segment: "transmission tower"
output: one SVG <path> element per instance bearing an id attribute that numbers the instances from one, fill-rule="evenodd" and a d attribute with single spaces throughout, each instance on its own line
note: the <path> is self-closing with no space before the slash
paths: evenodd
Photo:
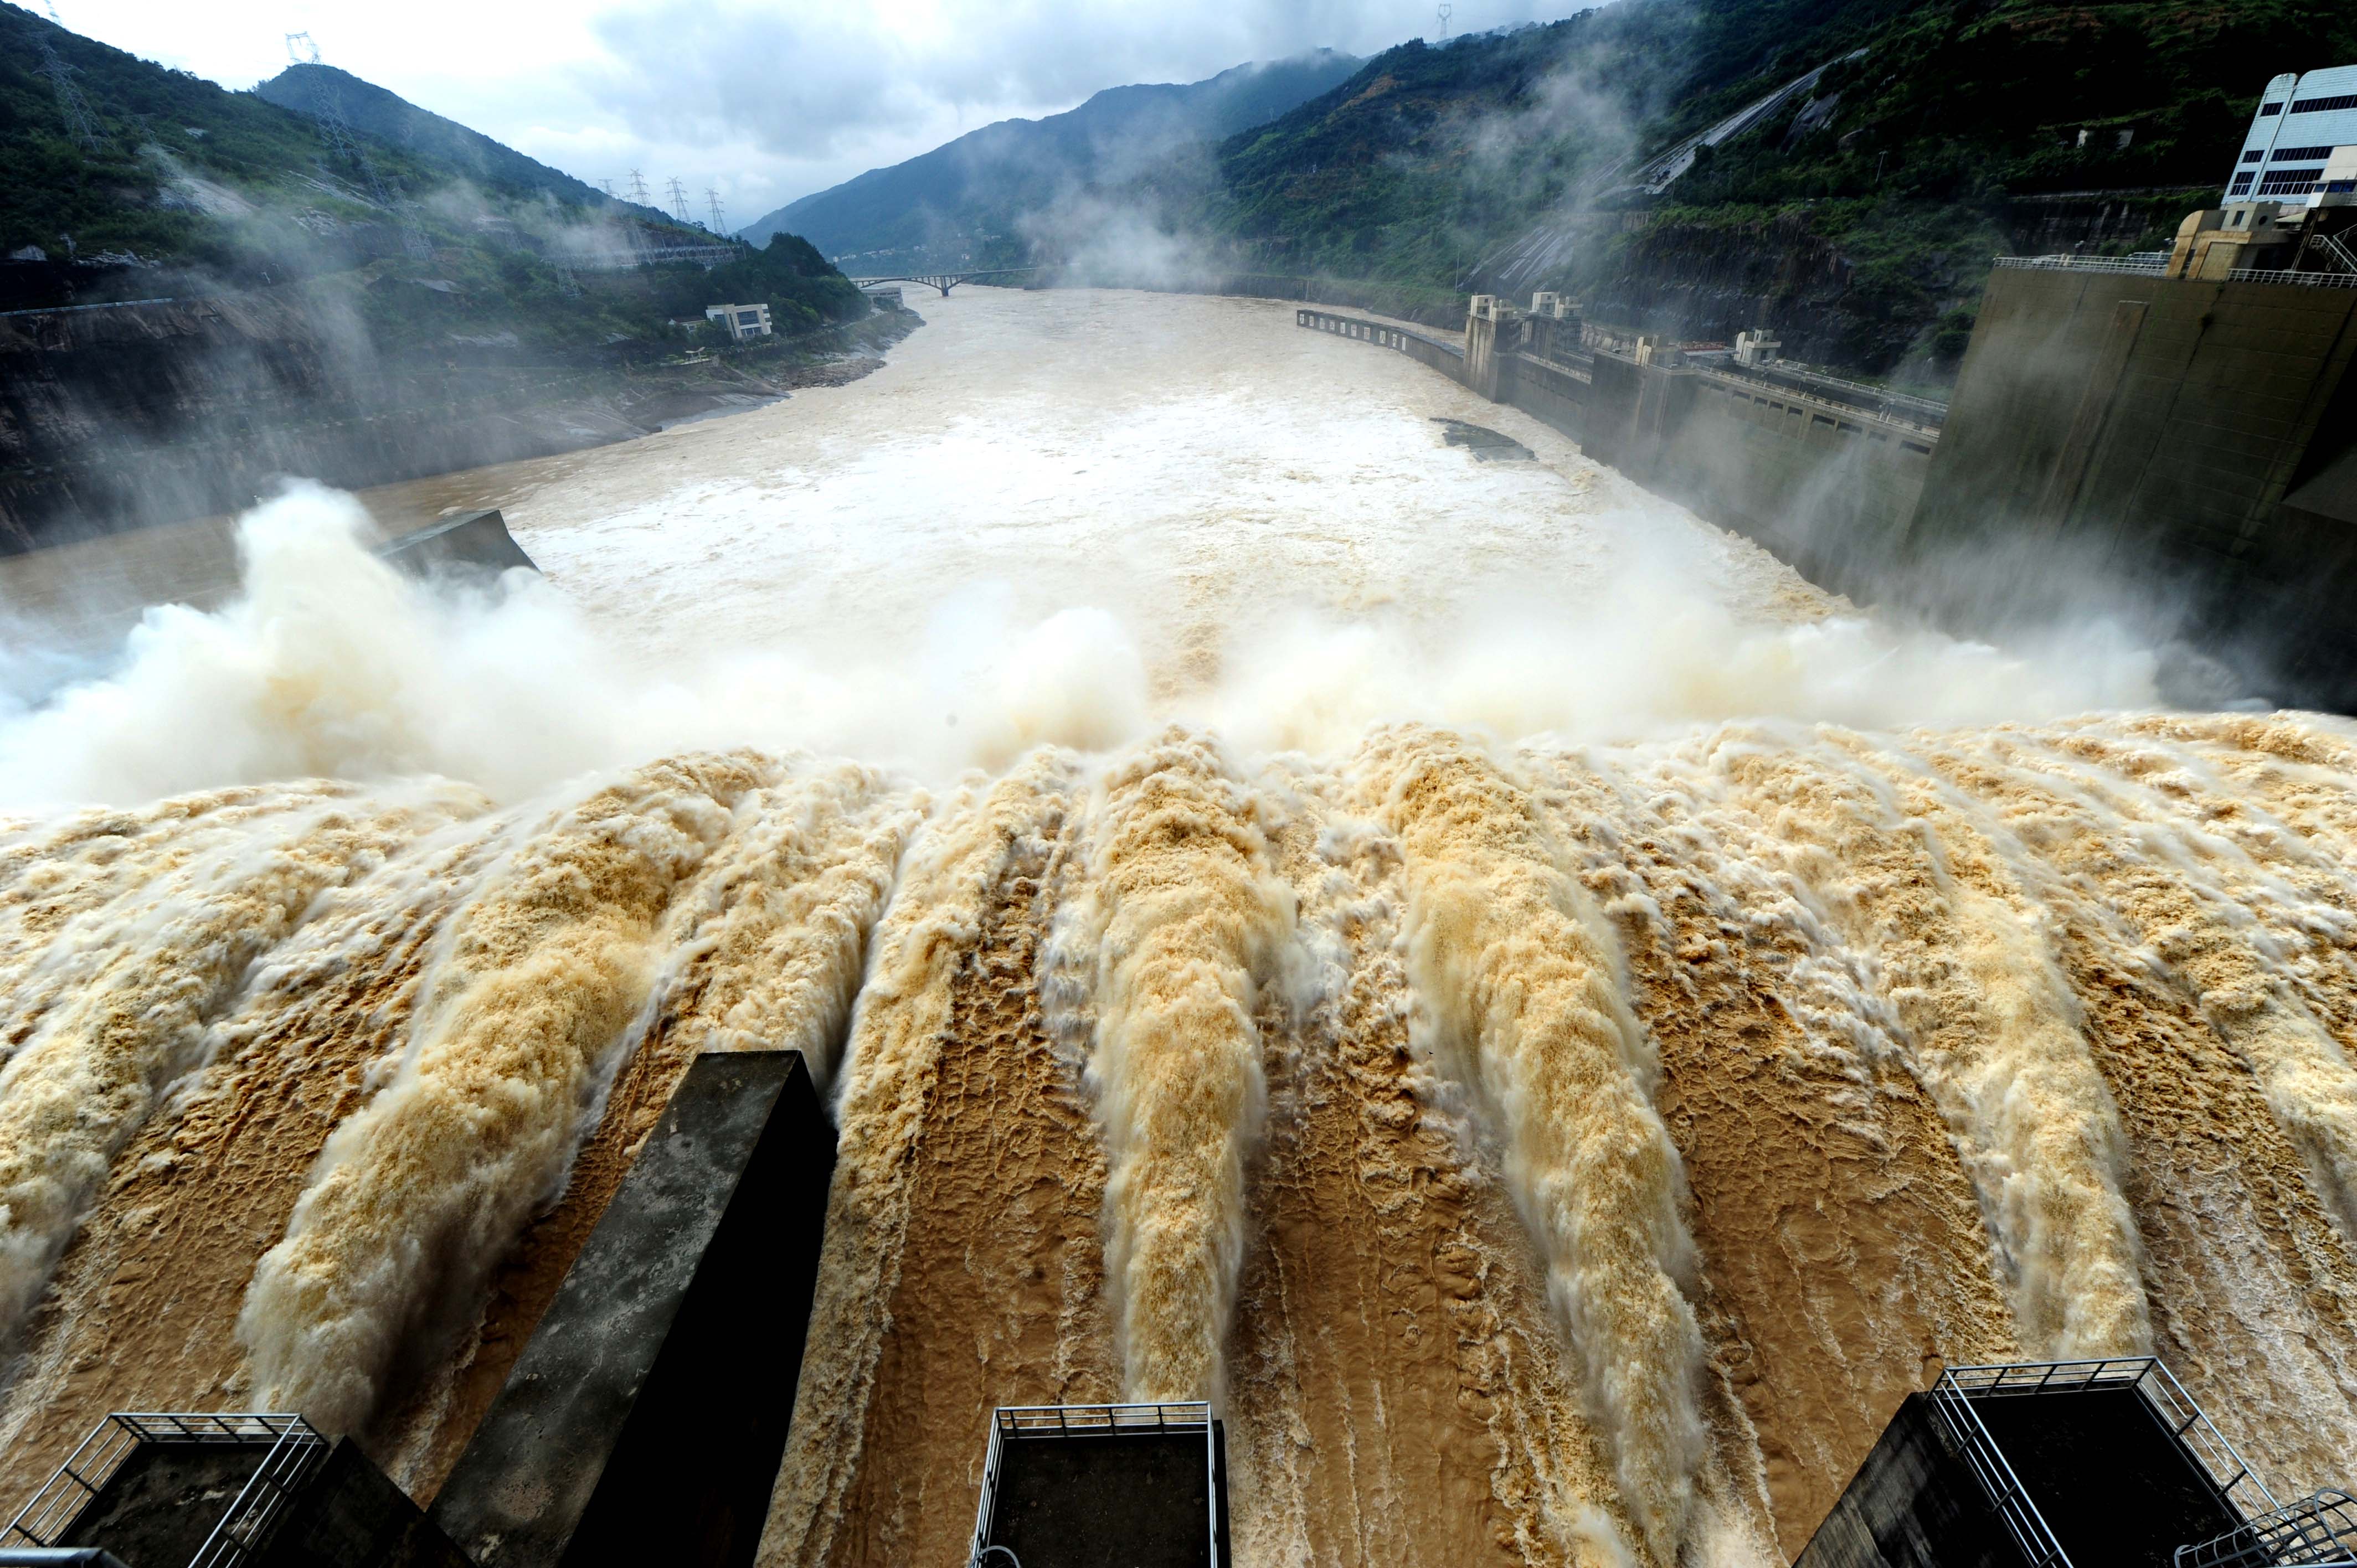
<path id="1" fill-rule="evenodd" d="M 60 115 L 70 136 L 86 152 L 95 152 L 101 145 L 87 103 L 72 79 L 73 71 L 56 53 L 46 35 L 36 34 L 36 43 L 40 60 L 40 71 L 51 83 Z M 64 26 L 52 3 L 46 7 L 50 20 L 63 31 Z"/>
<path id="2" fill-rule="evenodd" d="M 708 187 L 706 191 L 712 231 L 716 234 L 726 234 L 724 209 L 716 189 Z"/>
<path id="3" fill-rule="evenodd" d="M 313 81 L 314 118 L 331 156 L 341 155 L 359 167 L 376 203 L 393 216 L 400 226 L 404 252 L 416 260 L 431 259 L 432 246 L 415 219 L 414 209 L 396 187 L 382 176 L 360 136 L 356 134 L 343 111 L 340 93 L 328 73 L 317 44 L 307 31 L 285 35 L 290 62 L 322 68 Z"/>
<path id="4" fill-rule="evenodd" d="M 1448 27 L 1453 13 L 1453 0 L 1442 0 L 1437 6 L 1438 32 L 1439 38 L 1445 40 L 1448 34 Z"/>
<path id="5" fill-rule="evenodd" d="M 610 199 L 617 198 L 614 181 L 610 178 L 599 179 L 598 184 L 604 194 Z"/>
<path id="6" fill-rule="evenodd" d="M 630 199 L 633 202 L 644 206 L 650 198 L 640 170 L 633 168 L 630 175 Z"/>
<path id="7" fill-rule="evenodd" d="M 676 176 L 669 180 L 668 188 L 674 217 L 682 223 L 688 222 L 687 199 L 683 181 Z"/>

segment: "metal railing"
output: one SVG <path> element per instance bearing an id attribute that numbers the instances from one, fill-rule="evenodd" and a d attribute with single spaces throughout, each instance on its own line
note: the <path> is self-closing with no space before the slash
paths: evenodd
<path id="1" fill-rule="evenodd" d="M 1209 1431 L 1211 1418 L 1209 1404 L 1200 1401 L 1167 1403 L 1023 1407 L 1001 1407 L 993 1413 L 996 1431 L 1007 1435 L 1100 1435 L 1124 1434 L 1178 1434 Z"/>
<path id="2" fill-rule="evenodd" d="M 2167 261 L 2149 261 L 2141 256 L 2121 257 L 2102 257 L 2064 254 L 2053 254 L 2034 257 L 1997 256 L 1992 259 L 1996 267 L 2006 269 L 2077 271 L 2139 275 L 2158 275 L 2165 273 Z"/>
<path id="3" fill-rule="evenodd" d="M 1956 1367 L 1944 1369 L 1932 1391 L 1932 1409 L 1942 1426 L 1984 1487 L 2008 1530 L 2032 1568 L 2069 1568 L 2070 1561 L 1973 1406 L 1985 1400 L 2106 1389 L 2134 1391 L 2197 1462 L 2231 1508 L 2246 1518 L 2277 1509 L 2274 1497 L 2158 1359 L 2140 1357 L 2060 1362 Z"/>
<path id="4" fill-rule="evenodd" d="M 2340 1568 L 2357 1563 L 2357 1499 L 2338 1489 L 2327 1489 L 2246 1520 L 2241 1527 L 2205 1542 L 2179 1548 L 2174 1557 L 2175 1568 L 2288 1568 L 2294 1564 L 2313 1568 Z"/>
<path id="5" fill-rule="evenodd" d="M 1953 1368 L 1943 1373 L 1939 1385 L 1975 1399 L 2111 1388 L 2132 1388 L 2200 1465 L 2222 1497 L 2245 1517 L 2273 1510 L 2279 1505 L 2243 1458 L 2158 1358 L 2138 1357 L 2060 1362 Z"/>
<path id="6" fill-rule="evenodd" d="M 2167 263 L 2149 262 L 2137 257 L 2088 257 L 2065 255 L 2032 257 L 2000 256 L 1993 258 L 1993 265 L 2001 269 L 2075 271 L 2158 277 L 2166 276 Z M 2236 268 L 2226 274 L 2226 281 L 2271 283 L 2312 287 L 2357 287 L 2357 272 L 2295 272 L 2287 269 Z M 2334 242 L 2337 251 L 2346 252 L 2346 247 Z M 2185 281 L 2219 281 L 2213 278 Z"/>
<path id="7" fill-rule="evenodd" d="M 2313 273 L 2265 269 L 2245 268 L 2233 270 L 2227 274 L 2231 282 L 2258 282 L 2311 287 L 2357 287 L 2357 273 Z"/>
<path id="8" fill-rule="evenodd" d="M 1741 381 L 1749 386 L 1770 388 L 1784 395 L 1805 398 L 1827 408 L 1862 413 L 1937 435 L 1943 431 L 1949 411 L 1948 403 L 1858 382 L 1798 366 L 1746 367 L 1729 363 L 1709 366 L 1705 373 Z"/>
<path id="9" fill-rule="evenodd" d="M 1972 1405 L 1974 1397 L 1953 1380 L 1953 1372 L 1943 1372 L 1932 1392 L 1932 1407 L 1938 1424 L 1982 1487 L 2029 1568 L 2072 1568 L 2070 1560 Z M 1982 1371 L 1989 1369 L 1975 1368 L 1963 1370 Z"/>
<path id="10" fill-rule="evenodd" d="M 261 1462 L 191 1561 L 190 1568 L 237 1568 L 263 1543 L 301 1481 L 327 1448 L 327 1440 L 298 1415 L 288 1413 L 113 1412 L 100 1423 L 0 1533 L 0 1548 L 19 1541 L 36 1547 L 57 1547 L 101 1490 L 141 1446 L 153 1444 L 269 1446 Z"/>
<path id="11" fill-rule="evenodd" d="M 1114 1435 L 1186 1435 L 1199 1434 L 1203 1437 L 1210 1552 L 1207 1568 L 1224 1568 L 1219 1528 L 1219 1490 L 1211 1406 L 1205 1402 L 996 1408 L 993 1413 L 974 1530 L 970 1545 L 969 1568 L 981 1564 L 991 1537 L 1006 1446 L 1009 1442 Z"/>

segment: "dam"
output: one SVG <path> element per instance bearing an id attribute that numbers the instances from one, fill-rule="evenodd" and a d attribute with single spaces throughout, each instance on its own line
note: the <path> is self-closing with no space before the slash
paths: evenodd
<path id="1" fill-rule="evenodd" d="M 1180 1403 L 1215 1412 L 1236 1563 L 1778 1564 L 1803 1552 L 1895 1421 L 1950 1369 L 2158 1358 L 2277 1499 L 2346 1483 L 2357 1427 L 2357 733 L 2319 714 L 2165 706 L 2136 626 L 2088 616 L 1990 644 L 1857 608 L 1742 536 L 1640 488 L 1532 413 L 1249 299 L 962 288 L 873 376 L 639 441 L 348 496 L 298 488 L 238 523 L 241 587 L 211 607 L 153 608 L 117 651 L 65 682 L 27 652 L 0 719 L 0 1310 L 12 1356 L 0 1408 L 0 1495 L 27 1498 L 112 1412 L 288 1411 L 357 1450 L 433 1519 L 460 1512 L 473 1446 L 700 1061 L 798 1051 L 834 1130 L 834 1165 L 760 1187 L 764 1236 L 823 1235 L 793 1402 L 752 1560 L 778 1565 L 966 1562 L 997 1409 Z M 371 521 L 496 507 L 541 575 L 446 593 L 373 555 Z M 775 1367 L 791 1327 L 739 1310 L 705 1355 Z"/>

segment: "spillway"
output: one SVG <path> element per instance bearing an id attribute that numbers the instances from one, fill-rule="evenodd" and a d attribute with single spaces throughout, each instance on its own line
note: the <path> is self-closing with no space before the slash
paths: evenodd
<path id="1" fill-rule="evenodd" d="M 105 670 L 0 714 L 1 1496 L 24 1497 L 105 1411 L 292 1407 L 361 1441 L 421 1501 L 441 1486 L 689 1062 L 707 1050 L 802 1049 L 840 1126 L 816 1305 L 764 1563 L 960 1563 L 993 1405 L 1211 1399 L 1223 1417 L 1239 1563 L 1760 1563 L 1800 1549 L 1899 1404 L 1941 1364 L 2158 1351 L 2282 1497 L 2343 1477 L 2357 1415 L 2357 733 L 2333 717 L 2164 710 L 2134 628 L 2086 625 L 2004 650 L 1869 617 L 1415 364 L 1290 328 L 1290 308 L 1246 301 L 974 289 L 951 297 L 875 376 L 629 445 L 350 498 L 297 489 L 242 523 L 242 596 L 215 610 L 156 609 Z M 546 576 L 497 597 L 403 579 L 368 553 L 361 511 L 495 503 Z M 1441 421 L 1482 421 L 1532 456 L 1480 461 Z"/>

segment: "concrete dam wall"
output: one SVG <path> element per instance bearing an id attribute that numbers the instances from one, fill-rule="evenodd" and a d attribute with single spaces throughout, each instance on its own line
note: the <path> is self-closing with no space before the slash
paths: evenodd
<path id="1" fill-rule="evenodd" d="M 1940 430 L 1793 390 L 1763 375 L 1659 363 L 1612 348 L 1555 340 L 1557 323 L 1543 319 L 1508 321 L 1502 348 L 1500 321 L 1475 317 L 1461 345 L 1391 323 L 1372 323 L 1325 310 L 1297 311 L 1298 324 L 1402 350 L 1495 401 L 1511 403 L 1580 442 L 1587 453 L 1648 487 L 1765 545 L 1824 585 L 1857 595 L 1872 586 L 1865 560 L 1883 561 L 1906 536 L 1921 497 Z"/>
<path id="2" fill-rule="evenodd" d="M 1652 339 L 1594 332 L 1578 341 L 1567 323 L 1490 306 L 1468 317 L 1463 344 L 1314 308 L 1296 313 L 1299 324 L 1398 349 L 1574 437 L 1597 460 L 1769 548 L 1821 585 L 1865 602 L 1903 602 L 1975 631 L 2065 612 L 2089 592 L 2137 596 L 2276 700 L 2347 711 L 2357 700 L 2357 288 L 2305 281 L 2180 280 L 2127 265 L 1998 263 L 1952 402 L 1945 406 L 1781 367 L 1687 362 Z"/>

